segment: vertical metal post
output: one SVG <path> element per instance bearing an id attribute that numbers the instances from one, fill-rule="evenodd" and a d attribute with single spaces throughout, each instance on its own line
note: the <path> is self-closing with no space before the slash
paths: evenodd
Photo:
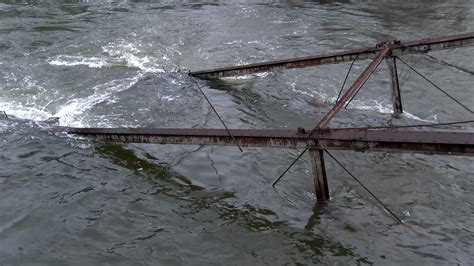
<path id="1" fill-rule="evenodd" d="M 385 59 L 390 74 L 391 84 L 392 97 L 391 97 L 393 109 L 394 116 L 396 117 L 400 117 L 400 116 L 403 112 L 401 96 L 400 89 L 399 81 L 398 77 L 396 61 L 395 57 L 385 57 Z"/>
<path id="2" fill-rule="evenodd" d="M 324 150 L 320 149 L 309 148 L 309 153 L 312 166 L 314 181 L 315 191 L 317 199 L 318 204 L 322 203 L 326 203 L 329 199 L 329 192 L 324 160 Z"/>

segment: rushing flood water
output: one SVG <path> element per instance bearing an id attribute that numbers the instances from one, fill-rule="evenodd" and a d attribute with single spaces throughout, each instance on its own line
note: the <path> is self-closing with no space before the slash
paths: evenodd
<path id="1" fill-rule="evenodd" d="M 296 150 L 248 148 L 241 154 L 236 147 L 103 144 L 52 132 L 37 122 L 58 115 L 61 125 L 84 127 L 169 127 L 222 128 L 219 122 L 190 79 L 176 70 L 195 70 L 366 47 L 381 41 L 395 39 L 408 40 L 474 31 L 474 4 L 470 1 L 382 1 L 373 4 L 350 1 L 228 2 L 90 1 L 39 1 L 0 1 L 0 107 L 10 118 L 0 117 L 0 264 L 197 264 L 365 264 L 468 264 L 474 260 L 474 159 L 467 157 L 430 156 L 423 155 L 341 152 L 333 153 L 407 223 L 400 226 L 332 161 L 327 160 L 332 203 L 325 207 L 316 207 L 308 158 L 303 157 L 274 190 L 270 184 L 298 154 Z M 311 128 L 335 101 L 349 63 L 315 68 L 269 72 L 264 74 L 200 82 L 225 121 L 232 128 Z M 399 66 L 405 115 L 393 123 L 445 122 L 472 119 L 472 116 L 403 66 Z M 391 119 L 389 82 L 386 68 L 383 63 L 348 109 L 340 112 L 332 126 L 386 125 Z M 435 63 L 422 55 L 410 55 L 403 58 L 473 109 L 474 105 L 473 76 Z M 473 69 L 474 47 L 432 53 L 436 57 Z M 367 61 L 356 63 L 349 82 L 363 69 Z M 454 129 L 473 131 L 473 125 L 463 125 Z"/>

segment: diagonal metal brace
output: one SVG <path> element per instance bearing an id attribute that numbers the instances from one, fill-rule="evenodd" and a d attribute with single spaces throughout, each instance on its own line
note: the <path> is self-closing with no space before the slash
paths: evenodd
<path id="1" fill-rule="evenodd" d="M 347 91 L 341 98 L 333 107 L 320 121 L 314 128 L 313 131 L 316 131 L 325 128 L 328 124 L 346 103 L 349 100 L 358 92 L 383 60 L 386 55 L 390 53 L 390 47 L 384 46 L 377 54 L 373 60 L 356 80 Z"/>

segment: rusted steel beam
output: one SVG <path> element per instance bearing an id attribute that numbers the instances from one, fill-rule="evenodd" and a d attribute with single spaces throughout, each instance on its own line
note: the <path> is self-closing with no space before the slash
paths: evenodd
<path id="1" fill-rule="evenodd" d="M 148 143 L 171 144 L 213 145 L 218 145 L 235 146 L 235 143 L 225 129 L 159 129 L 137 128 L 66 128 L 67 132 L 105 141 L 131 143 Z M 269 130 L 235 129 L 228 129 L 240 145 L 247 147 L 274 147 L 295 148 L 315 144 L 314 140 L 307 138 L 307 133 L 300 133 L 294 130 Z"/>
<path id="2" fill-rule="evenodd" d="M 465 155 L 470 156 L 474 155 L 474 133 L 460 132 L 451 132 L 411 131 L 388 129 L 373 130 L 363 129 L 332 129 L 311 134 L 309 130 L 266 130 L 244 129 L 229 129 L 241 146 L 285 148 L 310 147 L 318 149 L 397 152 L 456 155 Z M 225 129 L 159 129 L 137 128 L 65 128 L 66 132 L 102 141 L 128 143 L 184 144 L 197 145 L 219 145 L 236 146 L 234 142 Z"/>
<path id="3" fill-rule="evenodd" d="M 470 33 L 459 34 L 433 38 L 428 38 L 417 40 L 400 42 L 402 41 L 394 41 L 394 43 L 388 45 L 392 50 L 392 54 L 397 56 L 406 54 L 417 53 L 424 53 L 437 50 L 441 50 L 450 49 L 474 45 L 474 32 L 468 32 Z"/>
<path id="4" fill-rule="evenodd" d="M 325 149 L 336 150 L 341 150 L 372 151 L 395 152 L 433 154 L 474 156 L 474 133 L 461 132 L 429 131 L 411 131 L 386 129 L 382 130 L 364 130 L 332 129 L 330 132 L 319 135 L 318 143 L 316 147 Z"/>
<path id="5" fill-rule="evenodd" d="M 350 62 L 354 60 L 362 60 L 372 58 L 377 53 L 378 49 L 374 47 L 372 48 L 361 49 L 355 50 L 322 54 L 312 56 L 281 60 L 269 61 L 262 63 L 249 64 L 245 65 L 219 68 L 209 70 L 195 71 L 189 73 L 193 76 L 201 78 L 219 78 L 245 75 L 264 72 L 281 69 L 290 69 L 303 68 L 321 65 L 342 63 L 346 62 Z"/>
<path id="6" fill-rule="evenodd" d="M 390 52 L 390 48 L 384 46 L 378 53 L 376 57 L 373 60 L 351 86 L 331 109 L 330 111 L 325 114 L 325 115 L 314 128 L 313 130 L 318 130 L 324 128 L 328 125 L 331 120 L 337 113 L 346 103 L 349 100 L 356 94 L 365 83 L 371 75 L 376 69 L 377 67 L 382 61 L 386 55 Z"/>
<path id="7" fill-rule="evenodd" d="M 270 61 L 259 63 L 219 68 L 208 70 L 196 71 L 190 72 L 190 75 L 202 78 L 217 78 L 244 75 L 261 72 L 265 72 L 276 69 L 288 69 L 301 68 L 329 64 L 334 64 L 374 58 L 380 49 L 376 47 L 368 47 L 368 48 L 339 52 L 315 55 L 314 56 L 300 57 L 291 59 Z M 468 33 L 435 38 L 429 38 L 418 40 L 401 42 L 396 40 L 386 45 L 392 50 L 392 54 L 399 56 L 406 54 L 419 53 L 425 53 L 430 51 L 455 48 L 474 45 L 474 32 Z"/>

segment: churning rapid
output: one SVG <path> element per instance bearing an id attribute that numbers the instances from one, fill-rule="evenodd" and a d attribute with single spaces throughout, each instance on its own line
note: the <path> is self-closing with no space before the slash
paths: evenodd
<path id="1" fill-rule="evenodd" d="M 221 124 L 186 72 L 205 69 L 368 47 L 378 42 L 396 39 L 409 40 L 474 31 L 474 5 L 468 1 L 453 1 L 360 3 L 352 1 L 285 1 L 229 3 L 225 1 L 186 2 L 130 1 L 39 1 L 0 1 L 0 264 L 225 264 L 419 264 L 469 264 L 474 258 L 474 161 L 471 157 L 348 152 L 340 151 L 333 153 L 397 214 L 405 220 L 405 225 L 397 225 L 386 212 L 331 160 L 327 160 L 331 202 L 325 207 L 316 206 L 309 158 L 303 157 L 273 190 L 271 183 L 296 157 L 300 151 L 287 149 L 246 148 L 242 154 L 234 147 L 115 144 L 104 144 L 54 131 L 40 121 L 56 115 L 61 126 L 99 127 L 222 128 Z M 289 70 L 199 82 L 225 122 L 233 128 L 286 129 L 311 128 L 335 102 L 349 64 Z M 392 118 L 389 79 L 386 65 L 382 63 L 348 108 L 339 113 L 332 126 L 344 127 L 447 122 L 472 119 L 472 116 L 403 65 L 399 66 L 404 115 L 399 119 Z M 439 64 L 426 56 L 414 54 L 402 57 L 472 109 L 474 105 L 473 75 Z M 432 52 L 435 57 L 473 70 L 474 47 Z M 353 82 L 369 62 L 355 62 L 347 83 Z M 474 124 L 465 124 L 444 128 L 473 132 Z"/>

